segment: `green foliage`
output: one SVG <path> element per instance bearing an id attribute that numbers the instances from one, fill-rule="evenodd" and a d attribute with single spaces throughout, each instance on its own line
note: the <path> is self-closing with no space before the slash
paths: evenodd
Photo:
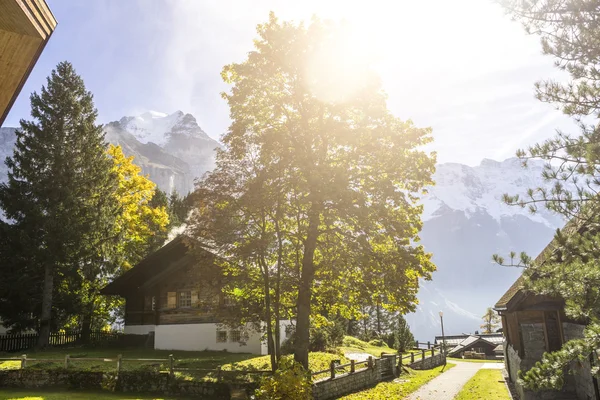
<path id="1" fill-rule="evenodd" d="M 119 206 L 114 195 L 117 184 L 106 149 L 102 128 L 95 123 L 97 112 L 94 107 L 91 93 L 87 91 L 82 80 L 69 62 L 60 62 L 39 94 L 35 92 L 31 95 L 31 121 L 21 120 L 13 155 L 5 160 L 9 170 L 8 182 L 0 185 L 0 207 L 15 229 L 9 229 L 10 237 L 2 258 L 15 260 L 16 265 L 22 263 L 27 267 L 15 273 L 13 263 L 3 264 L 0 281 L 4 283 L 0 291 L 8 294 L 0 306 L 0 313 L 6 323 L 13 328 L 40 327 L 40 345 L 46 345 L 53 318 L 54 325 L 84 311 L 80 298 L 86 294 L 90 277 L 113 274 L 116 266 L 106 261 L 112 252 L 112 236 L 115 226 L 114 216 Z M 18 296 L 13 293 L 28 286 L 39 293 L 35 298 L 41 306 L 31 308 L 11 303 Z"/>
<path id="2" fill-rule="evenodd" d="M 422 209 L 417 197 L 431 184 L 436 155 L 423 151 L 422 146 L 432 141 L 431 129 L 416 128 L 411 121 L 403 121 L 389 113 L 379 77 L 365 61 L 371 59 L 353 51 L 339 55 L 340 50 L 349 48 L 344 28 L 314 19 L 308 25 L 280 22 L 272 13 L 267 22 L 258 26 L 254 49 L 243 62 L 225 66 L 222 73 L 223 80 L 233 88 L 223 95 L 230 107 L 232 123 L 222 139 L 224 148 L 217 153 L 216 168 L 198 187 L 198 211 L 191 222 L 195 237 L 210 243 L 235 264 L 225 262 L 222 268 L 232 286 L 251 307 L 239 307 L 269 322 L 277 320 L 276 316 L 283 308 L 295 315 L 297 331 L 295 351 L 296 360 L 307 366 L 311 316 L 339 314 L 354 320 L 360 315 L 360 306 L 374 299 L 385 299 L 385 308 L 403 312 L 414 311 L 420 278 L 429 279 L 435 268 L 428 253 L 418 244 Z M 340 83 L 338 70 L 351 64 L 357 73 L 354 79 Z M 321 56 L 337 53 L 330 63 L 318 63 Z"/>
<path id="3" fill-rule="evenodd" d="M 526 167 L 528 159 L 540 159 L 546 161 L 542 175 L 548 186 L 529 189 L 525 197 L 506 194 L 503 199 L 506 203 L 528 208 L 534 214 L 541 206 L 571 220 L 561 232 L 557 232 L 552 245 L 535 260 L 522 253 L 519 261 L 515 263 L 516 254 L 511 252 L 509 265 L 525 267 L 525 288 L 536 293 L 565 299 L 565 311 L 571 319 L 579 320 L 588 324 L 583 339 L 565 343 L 560 351 L 544 355 L 541 362 L 523 375 L 523 384 L 533 389 L 559 388 L 564 381 L 564 370 L 573 361 L 587 360 L 593 349 L 600 347 L 600 273 L 597 266 L 600 246 L 600 198 L 597 193 L 600 186 L 600 131 L 598 123 L 600 112 L 600 61 L 597 38 L 600 34 L 600 25 L 597 18 L 597 2 L 593 0 L 546 0 L 534 1 L 504 0 L 508 12 L 523 23 L 527 31 L 541 36 L 543 53 L 554 57 L 556 66 L 570 75 L 570 82 L 565 83 L 549 80 L 536 83 L 536 96 L 542 101 L 551 103 L 576 120 L 579 131 L 575 133 L 558 132 L 555 137 L 516 152 Z M 505 264 L 505 258 L 496 255 L 492 258 L 499 264 Z"/>
<path id="4" fill-rule="evenodd" d="M 387 345 L 382 339 L 374 339 L 370 341 L 369 340 L 369 345 L 380 347 L 384 346 L 388 346 Z"/>
<path id="5" fill-rule="evenodd" d="M 494 311 L 491 307 L 488 307 L 485 314 L 482 316 L 483 324 L 479 326 L 482 330 L 482 333 L 485 334 L 493 333 L 499 327 L 500 323 L 500 319 L 498 315 Z"/>
<path id="6" fill-rule="evenodd" d="M 395 325 L 393 328 L 393 342 L 391 347 L 397 350 L 401 354 L 406 352 L 414 346 L 415 342 L 414 336 L 410 330 L 410 328 L 404 317 L 402 315 L 398 315 Z"/>
<path id="7" fill-rule="evenodd" d="M 279 367 L 272 376 L 268 376 L 263 378 L 260 385 L 255 394 L 258 400 L 308 400 L 312 399 L 312 388 L 310 372 L 304 369 L 304 367 L 290 358 L 283 358 L 279 364 Z"/>

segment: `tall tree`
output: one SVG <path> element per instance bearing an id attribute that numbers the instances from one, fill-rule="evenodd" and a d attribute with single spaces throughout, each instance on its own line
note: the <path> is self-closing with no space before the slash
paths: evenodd
<path id="1" fill-rule="evenodd" d="M 600 198 L 597 193 L 600 186 L 600 127 L 597 120 L 600 115 L 600 48 L 598 42 L 600 35 L 600 6 L 596 0 L 504 0 L 506 10 L 516 19 L 521 21 L 528 33 L 540 35 L 544 54 L 554 57 L 557 68 L 566 72 L 571 78 L 568 84 L 546 79 L 535 84 L 536 95 L 541 101 L 551 103 L 568 115 L 573 117 L 578 127 L 578 133 L 559 132 L 555 137 L 516 153 L 526 166 L 529 159 L 541 159 L 546 161 L 543 176 L 551 189 L 543 187 L 531 188 L 525 197 L 505 195 L 505 203 L 529 208 L 534 213 L 542 206 L 571 220 L 563 232 L 556 232 L 555 248 L 543 257 L 543 262 L 536 263 L 526 254 L 522 253 L 520 259 L 512 252 L 509 264 L 525 267 L 525 287 L 535 292 L 565 298 L 565 311 L 572 318 L 588 322 L 584 339 L 566 342 L 560 351 L 544 355 L 541 362 L 524 375 L 524 382 L 531 389 L 557 388 L 563 385 L 564 371 L 571 361 L 586 359 L 600 346 L 600 305 L 599 298 L 600 278 L 597 265 L 600 246 Z M 496 254 L 493 259 L 502 265 L 505 260 Z"/>
<path id="2" fill-rule="evenodd" d="M 397 350 L 400 354 L 404 353 L 414 346 L 415 342 L 414 336 L 410 330 L 409 326 L 403 315 L 399 314 L 396 321 L 395 325 L 393 328 L 393 348 Z"/>
<path id="3" fill-rule="evenodd" d="M 112 168 L 112 163 L 106 152 L 106 145 L 101 127 L 95 123 L 97 115 L 91 93 L 87 91 L 82 80 L 69 62 L 60 62 L 52 72 L 40 94 L 34 92 L 31 96 L 31 121 L 21 120 L 13 155 L 5 161 L 9 169 L 8 182 L 0 185 L 0 207 L 15 229 L 29 266 L 33 270 L 24 284 L 41 282 L 41 308 L 39 316 L 39 347 L 47 345 L 52 322 L 53 296 L 64 285 L 55 285 L 56 280 L 81 286 L 82 271 L 97 265 L 105 265 L 104 258 L 107 253 L 106 240 L 113 231 L 118 205 L 114 194 L 117 183 Z"/>
<path id="4" fill-rule="evenodd" d="M 216 174 L 226 176 L 223 181 L 235 183 L 226 204 L 245 198 L 247 193 L 254 193 L 260 206 L 252 211 L 253 227 L 259 234 L 249 248 L 257 254 L 256 264 L 265 276 L 282 273 L 291 278 L 296 318 L 295 360 L 308 367 L 310 315 L 328 306 L 332 312 L 355 318 L 360 297 L 386 298 L 388 308 L 404 312 L 414 310 L 419 278 L 430 279 L 434 266 L 421 246 L 415 245 L 422 225 L 418 197 L 431 182 L 436 157 L 418 148 L 431 141 L 430 130 L 417 128 L 410 122 L 402 122 L 388 111 L 379 79 L 370 67 L 368 56 L 353 49 L 346 28 L 313 20 L 309 26 L 280 22 L 271 14 L 268 22 L 259 26 L 255 48 L 243 63 L 227 65 L 222 72 L 223 79 L 234 87 L 224 96 L 230 106 L 232 123 L 222 140 L 226 149 L 218 153 Z M 238 210 L 242 220 L 250 217 L 246 211 Z M 234 240 L 231 245 L 242 245 Z"/>
<path id="5" fill-rule="evenodd" d="M 482 316 L 483 324 L 479 326 L 482 330 L 482 333 L 487 334 L 492 333 L 498 328 L 499 324 L 499 318 L 498 316 L 491 307 L 487 307 L 485 314 Z"/>
<path id="6" fill-rule="evenodd" d="M 100 290 L 114 275 L 125 272 L 155 250 L 155 237 L 162 237 L 169 222 L 169 216 L 165 206 L 154 206 L 150 203 L 154 196 L 156 186 L 148 177 L 141 174 L 141 168 L 133 162 L 134 156 L 126 157 L 123 153 L 121 147 L 110 144 L 107 153 L 112 163 L 112 173 L 116 180 L 117 185 L 112 195 L 118 203 L 117 212 L 113 215 L 114 228 L 107 240 L 110 252 L 104 254 L 103 261 L 82 270 L 82 287 L 78 294 L 82 310 L 80 320 L 76 322 L 82 331 L 82 341 L 88 341 L 92 326 L 100 329 L 115 318 L 115 309 L 123 302 L 118 299 L 100 295 Z"/>

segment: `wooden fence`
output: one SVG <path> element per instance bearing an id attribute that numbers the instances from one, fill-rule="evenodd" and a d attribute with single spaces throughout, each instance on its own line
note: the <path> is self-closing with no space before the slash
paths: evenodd
<path id="1" fill-rule="evenodd" d="M 0 335 L 0 352 L 11 352 L 27 350 L 33 348 L 37 343 L 39 336 L 37 333 L 30 333 L 28 334 Z M 49 346 L 58 346 L 78 343 L 82 341 L 82 335 L 81 331 L 64 331 L 50 334 L 49 341 Z M 90 342 L 94 344 L 116 340 L 123 334 L 116 332 L 92 331 L 90 334 Z"/>
<path id="2" fill-rule="evenodd" d="M 73 368 L 77 369 L 77 365 L 72 363 L 80 362 L 113 363 L 115 368 L 114 371 L 118 373 L 122 371 L 125 363 L 154 363 L 163 368 L 159 368 L 159 370 L 168 371 L 172 377 L 176 372 L 195 373 L 199 373 L 202 377 L 209 376 L 218 380 L 225 379 L 230 380 L 235 379 L 239 376 L 259 375 L 258 376 L 273 374 L 271 370 L 224 370 L 220 368 L 213 369 L 199 368 L 178 367 L 176 362 L 182 362 L 185 366 L 191 361 L 196 359 L 177 359 L 172 355 L 165 359 L 153 359 L 123 358 L 120 353 L 116 358 L 90 357 L 72 357 L 68 354 L 63 358 L 30 358 L 25 355 L 17 357 L 0 358 L 0 363 L 7 361 L 15 361 L 20 363 L 18 369 L 24 369 L 38 362 L 48 363 L 53 363 L 66 369 Z"/>

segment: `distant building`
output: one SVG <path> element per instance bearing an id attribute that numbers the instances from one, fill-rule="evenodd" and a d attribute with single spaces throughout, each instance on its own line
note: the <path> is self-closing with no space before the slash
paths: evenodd
<path id="1" fill-rule="evenodd" d="M 44 0 L 0 0 L 0 126 L 2 125 L 7 115 L 55 28 L 57 24 L 56 20 Z"/>
<path id="2" fill-rule="evenodd" d="M 582 337 L 585 324 L 570 318 L 564 313 L 564 299 L 540 295 L 524 290 L 524 278 L 520 276 L 495 305 L 494 309 L 501 315 L 503 328 L 507 340 L 504 347 L 506 368 L 510 379 L 514 384 L 521 400 L 529 400 L 578 399 L 583 400 L 600 399 L 598 383 L 590 373 L 590 360 L 581 360 L 572 364 L 570 373 L 565 374 L 565 383 L 561 391 L 532 392 L 523 388 L 518 379 L 519 372 L 528 370 L 541 360 L 543 353 L 559 350 L 565 342 Z M 556 249 L 554 240 L 536 258 L 534 265 L 542 265 Z M 566 234 L 577 229 L 573 221 L 566 225 L 562 232 Z"/>
<path id="3" fill-rule="evenodd" d="M 495 349 L 505 341 L 502 333 L 493 333 L 489 334 L 467 334 L 444 336 L 435 336 L 435 345 L 441 345 L 445 341 L 447 348 L 448 356 L 452 357 L 465 358 L 493 359 L 498 358 Z"/>

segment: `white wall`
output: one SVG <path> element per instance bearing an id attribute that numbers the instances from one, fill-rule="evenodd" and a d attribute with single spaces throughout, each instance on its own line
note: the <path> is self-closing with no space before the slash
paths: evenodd
<path id="1" fill-rule="evenodd" d="M 287 339 L 286 332 L 286 328 L 291 325 L 292 325 L 292 321 L 290 320 L 280 320 L 280 344 L 281 344 Z M 268 354 L 268 348 L 266 339 L 261 342 L 261 354 L 264 355 Z"/>
<path id="2" fill-rule="evenodd" d="M 219 351 L 226 350 L 230 352 L 244 353 L 261 354 L 261 334 L 257 332 L 250 330 L 248 340 L 244 343 L 230 342 L 228 337 L 227 342 L 221 343 L 217 343 L 217 333 L 218 327 L 229 332 L 228 328 L 222 327 L 214 323 L 203 323 L 199 324 L 189 324 L 157 325 L 155 328 L 155 349 L 168 350 L 200 351 L 205 350 L 214 350 Z"/>
<path id="3" fill-rule="evenodd" d="M 145 335 L 151 332 L 155 331 L 155 325 L 125 325 L 124 329 L 124 333 L 127 334 Z"/>

